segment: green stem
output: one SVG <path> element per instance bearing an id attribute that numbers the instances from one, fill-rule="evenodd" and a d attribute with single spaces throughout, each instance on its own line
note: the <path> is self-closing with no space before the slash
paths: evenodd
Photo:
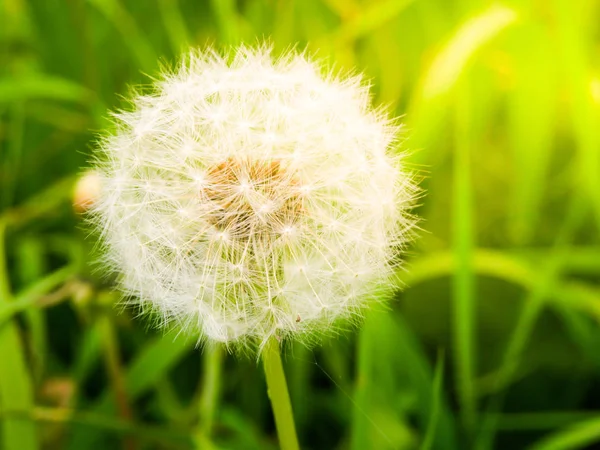
<path id="1" fill-rule="evenodd" d="M 198 431 L 196 439 L 198 448 L 214 448 L 211 437 L 214 420 L 215 411 L 218 401 L 220 390 L 220 381 L 222 369 L 223 351 L 221 345 L 208 345 L 204 350 L 202 357 L 203 361 L 204 376 L 199 404 L 199 416 Z"/>
<path id="2" fill-rule="evenodd" d="M 271 338 L 264 348 L 262 355 L 263 363 L 266 376 L 267 388 L 273 411 L 281 450 L 299 450 L 292 409 L 280 355 L 279 343 L 275 338 Z"/>

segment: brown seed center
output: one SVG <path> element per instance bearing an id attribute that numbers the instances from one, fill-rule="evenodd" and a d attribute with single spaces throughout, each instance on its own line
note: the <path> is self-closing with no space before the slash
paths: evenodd
<path id="1" fill-rule="evenodd" d="M 230 236 L 242 239 L 246 239 L 252 236 L 280 234 L 284 229 L 293 225 L 297 220 L 301 211 L 302 202 L 299 193 L 297 181 L 289 169 L 285 168 L 279 160 L 268 160 L 240 159 L 232 157 L 209 169 L 203 194 L 214 207 L 210 215 L 210 221 L 219 229 L 227 232 Z"/>

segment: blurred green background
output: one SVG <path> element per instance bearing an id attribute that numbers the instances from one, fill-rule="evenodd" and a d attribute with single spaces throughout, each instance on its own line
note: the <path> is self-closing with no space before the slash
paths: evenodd
<path id="1" fill-rule="evenodd" d="M 78 175 L 91 158 L 96 133 L 108 126 L 107 111 L 124 105 L 129 85 L 147 84 L 162 64 L 172 64 L 189 46 L 226 45 L 269 38 L 278 52 L 298 43 L 338 69 L 363 71 L 373 85 L 374 103 L 404 117 L 410 165 L 422 175 L 425 193 L 416 211 L 422 218 L 420 236 L 406 253 L 405 288 L 385 311 L 372 313 L 358 332 L 346 332 L 312 350 L 290 344 L 284 356 L 300 441 L 305 449 L 546 450 L 600 448 L 600 58 L 600 4 L 591 0 L 527 0 L 499 3 L 471 0 L 54 0 L 0 0 L 0 422 L 1 450 L 68 449 L 276 449 L 277 441 L 261 368 L 254 359 L 195 350 L 194 343 L 152 329 L 148 321 L 113 306 L 120 298 L 92 260 L 94 240 L 72 208 L 72 189 Z"/>

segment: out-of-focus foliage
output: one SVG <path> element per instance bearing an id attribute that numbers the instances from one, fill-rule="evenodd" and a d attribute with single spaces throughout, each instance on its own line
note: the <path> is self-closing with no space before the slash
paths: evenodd
<path id="1" fill-rule="evenodd" d="M 144 85 L 163 63 L 169 65 L 190 46 L 224 45 L 270 39 L 277 52 L 298 44 L 339 69 L 364 71 L 373 84 L 374 102 L 404 117 L 411 164 L 422 176 L 423 197 L 416 212 L 423 218 L 421 236 L 408 251 L 406 269 L 400 275 L 406 285 L 387 311 L 373 312 L 359 333 L 344 333 L 312 351 L 295 345 L 286 349 L 286 367 L 300 439 L 305 449 L 571 449 L 600 447 L 600 61 L 600 4 L 592 0 L 504 1 L 368 0 L 4 0 L 0 2 L 0 422 L 0 448 L 7 450 L 62 449 L 158 449 L 199 448 L 268 449 L 277 445 L 262 373 L 255 361 L 201 352 L 190 342 L 150 330 L 147 321 L 114 307 L 118 295 L 94 264 L 94 241 L 71 206 L 73 182 L 91 156 L 96 132 L 110 125 L 106 111 L 127 106 L 120 96 L 132 85 Z M 214 417 L 209 437 L 198 417 Z"/>

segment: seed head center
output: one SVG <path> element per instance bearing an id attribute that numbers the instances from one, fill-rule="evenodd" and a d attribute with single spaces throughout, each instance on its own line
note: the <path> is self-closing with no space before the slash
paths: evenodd
<path id="1" fill-rule="evenodd" d="M 213 205 L 209 220 L 219 229 L 226 231 L 232 236 L 241 239 L 246 239 L 252 236 L 260 236 L 281 234 L 281 230 L 294 224 L 298 220 L 302 203 L 297 181 L 293 173 L 278 160 L 242 159 L 231 157 L 212 167 L 208 170 L 206 184 L 201 194 Z"/>

